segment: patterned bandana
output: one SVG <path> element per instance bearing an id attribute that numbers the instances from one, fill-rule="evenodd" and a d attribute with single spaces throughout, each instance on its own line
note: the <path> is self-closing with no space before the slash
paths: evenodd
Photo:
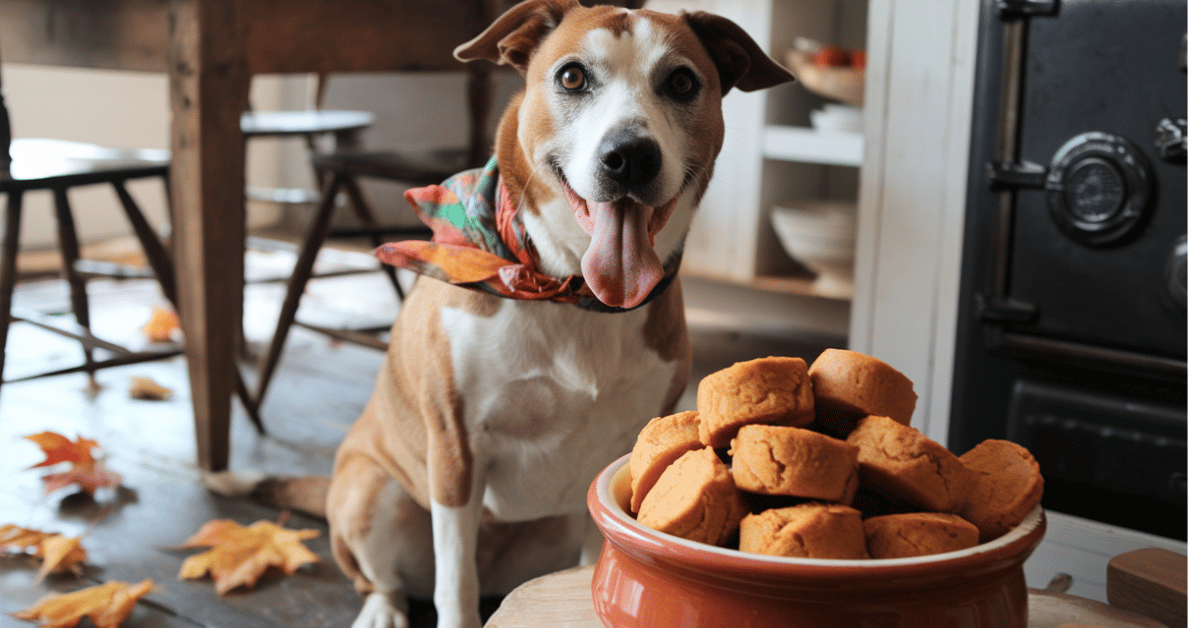
<path id="1" fill-rule="evenodd" d="M 406 241 L 383 244 L 374 253 L 383 262 L 460 286 L 507 298 L 523 300 L 551 300 L 603 312 L 623 312 L 626 308 L 608 306 L 597 299 L 581 276 L 572 275 L 562 279 L 542 274 L 538 269 L 538 255 L 525 230 L 520 214 L 512 204 L 499 172 L 497 158 L 493 157 L 484 168 L 466 171 L 452 177 L 442 184 L 408 190 L 404 195 L 423 222 L 433 230 L 433 241 Z M 637 307 L 647 303 L 667 288 L 678 272 L 683 246 L 682 241 L 664 263 L 664 277 Z"/>

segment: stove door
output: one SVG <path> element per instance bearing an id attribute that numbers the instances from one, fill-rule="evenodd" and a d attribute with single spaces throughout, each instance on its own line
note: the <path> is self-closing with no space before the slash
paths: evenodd
<path id="1" fill-rule="evenodd" d="M 1180 64 L 1186 29 L 1186 0 L 1064 0 L 1057 15 L 1028 20 L 1018 159 L 1043 166 L 1044 178 L 1039 189 L 1019 188 L 1012 217 L 1008 299 L 1031 306 L 1032 320 L 1010 324 L 1011 332 L 1186 361 L 1186 275 L 1178 273 L 1180 255 L 1186 256 L 1187 173 L 1178 156 L 1161 152 L 1156 144 L 1163 122 L 1186 128 L 1187 80 Z"/>

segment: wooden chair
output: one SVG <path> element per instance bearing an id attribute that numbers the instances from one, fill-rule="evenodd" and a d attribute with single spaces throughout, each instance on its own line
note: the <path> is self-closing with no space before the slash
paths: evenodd
<path id="1" fill-rule="evenodd" d="M 122 278 L 153 277 L 172 306 L 176 304 L 175 270 L 167 247 L 126 188 L 126 181 L 151 178 L 162 179 L 165 192 L 169 192 L 169 150 L 121 149 L 54 139 L 13 139 L 8 110 L 0 88 L 0 192 L 6 196 L 3 243 L 0 249 L 0 384 L 83 371 L 91 377 L 104 368 L 173 357 L 184 349 L 173 343 L 154 350 L 135 351 L 93 335 L 86 280 L 96 275 Z M 14 311 L 13 296 L 18 273 L 17 263 L 24 194 L 28 192 L 50 192 L 53 196 L 59 248 L 62 259 L 62 275 L 68 287 L 74 324 L 38 312 Z M 72 188 L 106 184 L 113 188 L 145 256 L 149 269 L 82 259 L 73 210 L 68 197 Z M 2 379 L 10 323 L 15 321 L 27 323 L 79 342 L 83 351 L 83 364 L 24 376 L 15 381 Z M 249 401 L 248 390 L 239 374 L 236 387 L 243 403 Z M 247 404 L 250 417 L 261 434 L 264 428 L 254 408 Z M 96 350 L 108 351 L 112 357 L 97 361 Z"/>

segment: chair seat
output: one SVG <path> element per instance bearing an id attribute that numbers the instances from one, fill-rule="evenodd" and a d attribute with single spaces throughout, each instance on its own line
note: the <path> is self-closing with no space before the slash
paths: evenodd
<path id="1" fill-rule="evenodd" d="M 169 166 L 170 151 L 163 149 L 126 149 L 105 147 L 92 144 L 53 139 L 33 139 L 14 139 L 9 147 L 12 160 L 8 173 L 0 173 L 0 191 L 27 190 L 52 187 L 56 185 L 84 185 L 111 181 L 116 171 L 124 180 L 151 176 L 164 176 Z"/>
<path id="2" fill-rule="evenodd" d="M 248 137 L 275 136 L 286 136 L 333 133 L 362 130 L 374 123 L 374 115 L 365 111 L 318 110 L 316 111 L 267 111 L 242 113 L 241 126 L 244 135 Z"/>
<path id="3" fill-rule="evenodd" d="M 345 152 L 314 156 L 312 163 L 317 170 L 343 174 L 417 183 L 439 183 L 468 168 L 468 154 L 464 148 L 406 152 Z"/>

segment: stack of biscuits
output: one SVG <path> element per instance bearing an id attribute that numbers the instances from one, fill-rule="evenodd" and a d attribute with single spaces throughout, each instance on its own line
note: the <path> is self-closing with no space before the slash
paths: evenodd
<path id="1" fill-rule="evenodd" d="M 1043 482 L 1037 462 L 1022 446 L 1003 440 L 988 440 L 959 457 L 909 425 L 918 398 L 909 379 L 883 361 L 854 351 L 827 349 L 810 366 L 801 358 L 773 357 L 737 363 L 700 381 L 696 410 L 650 420 L 639 436 L 630 459 L 632 490 L 630 510 L 641 524 L 679 537 L 760 554 L 795 557 L 856 559 L 909 557 L 955 551 L 997 538 L 1016 526 L 1042 498 Z"/>

